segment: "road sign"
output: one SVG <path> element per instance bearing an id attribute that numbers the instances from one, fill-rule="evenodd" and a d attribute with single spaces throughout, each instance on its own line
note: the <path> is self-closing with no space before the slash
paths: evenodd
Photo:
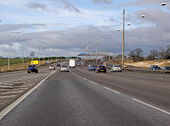
<path id="1" fill-rule="evenodd" d="M 39 61 L 37 60 L 32 60 L 31 63 L 31 65 L 35 65 L 39 64 Z"/>

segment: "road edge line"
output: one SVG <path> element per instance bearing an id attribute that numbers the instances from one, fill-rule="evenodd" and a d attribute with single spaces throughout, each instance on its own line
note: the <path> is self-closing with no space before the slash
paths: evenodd
<path id="1" fill-rule="evenodd" d="M 170 112 L 167 111 L 154 106 L 144 102 L 135 98 L 130 98 L 133 100 L 137 102 L 152 108 L 164 113 L 170 115 Z"/>
<path id="2" fill-rule="evenodd" d="M 32 88 L 25 93 L 13 102 L 0 112 L 0 120 L 1 120 L 11 111 L 19 104 L 26 98 L 36 89 L 46 80 L 56 72 L 58 70 L 54 71 L 51 73 L 49 74 L 51 75 L 49 75 L 42 80 Z"/>

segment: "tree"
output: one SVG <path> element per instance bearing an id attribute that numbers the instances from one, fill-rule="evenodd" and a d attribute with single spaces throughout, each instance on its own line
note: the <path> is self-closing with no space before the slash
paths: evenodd
<path id="1" fill-rule="evenodd" d="M 170 45 L 168 45 L 166 49 L 165 57 L 166 59 L 170 59 Z"/>
<path id="2" fill-rule="evenodd" d="M 158 50 L 151 50 L 147 58 L 151 60 L 156 60 L 154 59 L 158 58 L 159 53 Z"/>
<path id="3" fill-rule="evenodd" d="M 140 61 L 144 59 L 143 56 L 143 50 L 141 48 L 137 48 L 134 50 L 130 51 L 129 56 L 129 58 L 135 61 Z"/>

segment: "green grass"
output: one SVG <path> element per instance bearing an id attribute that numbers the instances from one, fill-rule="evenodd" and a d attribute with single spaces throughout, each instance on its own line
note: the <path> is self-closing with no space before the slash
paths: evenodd
<path id="1" fill-rule="evenodd" d="M 22 59 L 11 58 L 10 60 L 10 64 L 17 64 L 22 63 Z M 8 64 L 8 59 L 0 59 L 0 66 L 4 66 Z M 30 59 L 24 59 L 25 64 L 26 62 L 30 62 L 32 60 Z"/>

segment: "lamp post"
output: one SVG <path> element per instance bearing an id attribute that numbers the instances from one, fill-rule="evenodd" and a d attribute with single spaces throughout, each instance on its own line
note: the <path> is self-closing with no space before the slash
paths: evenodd
<path id="1" fill-rule="evenodd" d="M 9 44 L 8 57 L 8 72 L 10 69 L 10 59 L 11 47 L 10 42 Z M 18 34 L 22 32 L 9 32 L 9 43 L 11 39 L 11 34 Z"/>
<path id="2" fill-rule="evenodd" d="M 22 64 L 23 70 L 24 68 L 24 63 L 25 51 L 25 46 L 23 42 L 23 53 Z"/>
<path id="3" fill-rule="evenodd" d="M 123 22 L 122 35 L 122 68 L 124 68 L 124 63 L 125 49 L 125 9 L 123 9 Z"/>
<path id="4" fill-rule="evenodd" d="M 123 18 L 122 27 L 123 25 L 122 30 L 122 68 L 124 68 L 124 64 L 125 50 L 125 28 L 126 24 L 125 26 L 126 18 L 126 13 L 124 8 L 123 11 Z M 127 26 L 130 26 L 132 24 L 128 23 Z M 117 31 L 121 31 L 119 28 Z"/>

